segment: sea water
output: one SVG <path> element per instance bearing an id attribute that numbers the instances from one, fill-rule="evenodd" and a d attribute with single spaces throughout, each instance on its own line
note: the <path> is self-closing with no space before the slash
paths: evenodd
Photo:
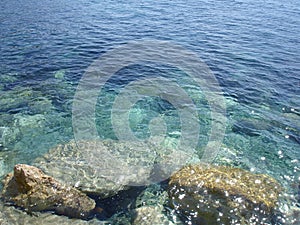
<path id="1" fill-rule="evenodd" d="M 106 53 L 128 43 L 148 39 L 159 42 L 164 41 L 176 44 L 194 53 L 209 67 L 218 83 L 226 108 L 225 133 L 215 162 L 247 169 L 253 172 L 269 174 L 279 180 L 290 195 L 295 195 L 299 184 L 300 168 L 300 43 L 300 4 L 297 0 L 237 1 L 178 1 L 97 1 L 69 0 L 61 1 L 3 0 L 0 4 L 0 134 L 0 176 L 2 177 L 18 163 L 30 163 L 56 145 L 74 139 L 74 128 L 72 122 L 72 108 L 78 85 L 91 64 Z M 125 88 L 133 82 L 160 77 L 172 80 L 182 88 L 194 103 L 186 107 L 197 113 L 198 139 L 195 148 L 200 157 L 209 141 L 210 130 L 214 119 L 211 113 L 210 96 L 204 87 L 190 79 L 188 72 L 161 62 L 162 55 L 159 51 L 155 59 L 156 63 L 140 62 L 126 66 L 112 75 L 99 91 L 95 105 L 95 123 L 99 137 L 103 139 L 118 139 L 118 135 L 114 129 L 118 124 L 111 117 L 116 100 Z M 143 140 L 157 134 L 176 139 L 180 139 L 183 126 L 178 108 L 160 96 L 150 95 L 137 100 L 128 111 L 128 129 L 136 138 Z M 296 196 L 291 201 L 296 205 Z M 151 123 L 156 128 L 151 130 Z M 113 66 L 119 63 L 115 60 Z M 180 99 L 180 95 L 174 97 Z"/>

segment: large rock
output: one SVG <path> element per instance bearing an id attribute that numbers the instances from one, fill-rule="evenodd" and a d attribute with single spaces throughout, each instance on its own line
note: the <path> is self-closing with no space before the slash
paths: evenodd
<path id="1" fill-rule="evenodd" d="M 27 224 L 34 225 L 71 225 L 69 224 L 76 225 L 101 225 L 108 224 L 107 221 L 100 221 L 95 218 L 89 221 L 80 219 L 70 218 L 69 218 L 65 216 L 61 216 L 54 214 L 51 212 L 39 212 L 29 213 L 11 206 L 4 205 L 0 200 L 0 224 L 3 225 L 29 225 Z"/>
<path id="2" fill-rule="evenodd" d="M 191 165 L 185 167 L 173 174 L 169 182 L 169 188 L 168 192 L 172 206 L 181 213 L 187 216 L 194 224 L 250 224 L 255 222 L 255 224 L 270 223 L 273 212 L 276 206 L 281 188 L 278 182 L 269 176 L 261 174 L 253 174 L 242 169 L 222 166 L 213 166 Z"/>
<path id="3" fill-rule="evenodd" d="M 19 164 L 14 167 L 14 173 L 8 174 L 4 180 L 4 187 L 2 193 L 3 201 L 10 202 L 17 206 L 21 207 L 30 212 L 35 211 L 54 210 L 56 213 L 76 218 L 87 218 L 92 210 L 95 208 L 95 202 L 84 194 L 76 189 L 69 186 L 66 186 L 55 180 L 54 178 L 44 174 L 41 170 L 35 167 L 23 164 Z"/>
<path id="4" fill-rule="evenodd" d="M 114 195 L 119 191 L 127 188 L 126 185 L 137 185 L 147 183 L 147 179 L 149 178 L 152 166 L 156 157 L 155 152 L 148 148 L 142 143 L 117 142 L 110 140 L 105 141 L 72 141 L 66 144 L 59 145 L 52 149 L 42 157 L 36 160 L 35 164 L 48 174 L 56 178 L 62 182 L 75 187 L 86 193 L 98 195 L 102 197 L 108 197 Z"/>
<path id="5" fill-rule="evenodd" d="M 45 155 L 35 161 L 35 165 L 40 168 L 48 174 L 56 178 L 62 182 L 75 187 L 86 193 L 93 194 L 103 197 L 109 197 L 121 190 L 125 190 L 128 186 L 141 186 L 150 184 L 154 182 L 163 180 L 168 178 L 178 167 L 177 163 L 181 163 L 180 166 L 184 164 L 183 160 L 176 162 L 179 156 L 175 154 L 173 158 L 165 158 L 173 150 L 169 148 L 159 147 L 157 143 L 151 142 L 137 142 L 106 140 L 101 141 L 72 141 L 66 144 L 59 145 L 51 150 Z M 171 168 L 171 171 L 164 169 Z"/>

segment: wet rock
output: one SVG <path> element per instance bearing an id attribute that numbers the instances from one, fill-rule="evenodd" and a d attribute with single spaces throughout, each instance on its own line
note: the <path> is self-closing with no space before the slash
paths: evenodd
<path id="1" fill-rule="evenodd" d="M 35 212 L 31 214 L 24 211 L 11 206 L 4 205 L 4 203 L 0 201 L 0 224 L 3 225 L 21 225 L 19 224 L 26 225 L 28 224 L 33 225 L 58 225 L 56 224 L 63 225 L 103 225 L 108 223 L 105 221 L 100 221 L 96 219 L 94 219 L 87 221 L 79 219 L 69 218 L 65 216 L 61 216 L 54 214 L 50 212 Z"/>
<path id="2" fill-rule="evenodd" d="M 63 80 L 65 76 L 66 70 L 62 69 L 60 70 L 59 70 L 54 73 L 54 77 L 57 79 Z"/>
<path id="3" fill-rule="evenodd" d="M 43 127 L 46 120 L 45 116 L 41 114 L 29 115 L 16 114 L 14 117 L 14 125 L 15 127 L 19 127 L 21 130 L 30 128 L 34 128 Z"/>
<path id="4" fill-rule="evenodd" d="M 30 113 L 35 114 L 42 114 L 49 113 L 54 107 L 51 100 L 43 96 L 37 96 L 34 100 L 29 102 L 28 105 L 28 107 L 30 111 Z"/>
<path id="5" fill-rule="evenodd" d="M 7 113 L 7 117 L 11 120 L 2 126 L 0 122 L 0 149 L 3 148 L 8 147 L 12 144 L 16 144 L 17 142 L 22 140 L 24 136 L 28 135 L 30 132 L 30 136 L 34 136 L 33 134 L 36 130 L 39 135 L 40 134 L 49 127 L 46 127 L 46 122 L 49 118 L 42 114 L 29 115 L 21 113 L 18 113 L 10 116 L 9 117 Z M 5 118 L 7 118 L 4 116 L 0 116 L 0 119 Z M 41 131 L 37 131 L 38 129 Z"/>
<path id="6" fill-rule="evenodd" d="M 48 174 L 56 178 L 60 181 L 69 185 L 74 186 L 84 192 L 103 197 L 108 197 L 117 193 L 118 191 L 127 189 L 130 186 L 141 186 L 150 184 L 160 179 L 167 179 L 174 170 L 170 171 L 163 171 L 164 165 L 177 163 L 177 158 L 174 158 L 163 161 L 168 154 L 169 150 L 152 143 L 142 142 L 117 141 L 111 140 L 104 140 L 102 141 L 72 141 L 66 144 L 60 145 L 52 149 L 44 156 L 36 160 L 35 165 L 40 168 Z M 178 163 L 185 163 L 180 160 Z"/>
<path id="7" fill-rule="evenodd" d="M 10 126 L 12 124 L 13 120 L 13 115 L 6 113 L 0 112 L 0 124 L 1 128 L 3 126 Z"/>
<path id="8" fill-rule="evenodd" d="M 65 71 L 61 71 L 55 75 L 54 73 L 54 77 L 54 78 L 50 78 L 43 81 L 39 84 L 39 89 L 43 91 L 43 96 L 50 96 L 51 100 L 51 103 L 55 106 L 56 110 L 60 111 L 67 112 L 71 111 L 72 109 L 73 98 L 76 90 L 76 86 L 70 81 L 66 81 L 64 77 L 61 77 L 65 75 Z M 57 77 L 56 79 L 55 76 Z"/>
<path id="9" fill-rule="evenodd" d="M 179 171 L 173 174 L 170 180 L 168 192 L 172 206 L 178 211 L 188 217 L 190 221 L 196 224 L 250 224 L 254 222 L 257 224 L 266 223 L 270 223 L 270 221 L 277 203 L 279 194 L 281 192 L 281 188 L 278 182 L 269 176 L 261 174 L 253 174 L 247 171 L 237 168 L 221 166 L 190 165 L 183 168 Z"/>
<path id="10" fill-rule="evenodd" d="M 155 153 L 140 143 L 135 143 L 117 142 L 110 140 L 105 141 L 81 141 L 77 142 L 73 141 L 63 145 L 59 145 L 51 150 L 42 157 L 36 160 L 35 164 L 44 171 L 62 182 L 75 187 L 86 193 L 94 194 L 103 197 L 109 197 L 121 190 L 127 189 L 126 185 L 136 185 L 147 182 L 149 176 L 151 171 L 151 167 L 155 159 Z"/>
<path id="11" fill-rule="evenodd" d="M 0 148 L 1 150 L 1 146 L 6 147 L 14 143 L 18 140 L 21 139 L 24 134 L 31 131 L 32 129 L 41 128 L 45 125 L 46 120 L 45 116 L 40 114 L 30 115 L 17 114 L 13 116 L 12 121 L 13 121 L 11 125 L 9 126 L 0 126 Z"/>
<path id="12" fill-rule="evenodd" d="M 0 150 L 13 143 L 19 138 L 20 138 L 20 130 L 18 128 L 14 127 L 9 127 L 4 126 L 0 127 Z"/>
<path id="13" fill-rule="evenodd" d="M 16 81 L 17 83 L 18 78 L 18 74 L 14 73 L 10 73 L 6 74 L 0 74 L 0 90 L 4 90 L 6 87 L 11 85 L 15 83 Z"/>
<path id="14" fill-rule="evenodd" d="M 3 91 L 0 90 L 0 96 L 1 94 L 0 103 L 0 107 L 1 105 L 0 112 L 1 112 L 13 114 L 19 113 L 24 111 L 29 112 L 33 114 L 41 114 L 49 112 L 53 109 L 52 101 L 46 98 L 42 92 L 33 90 L 33 89 L 26 87 L 20 87 L 16 86 L 11 89 L 10 89 Z"/>
<path id="15" fill-rule="evenodd" d="M 132 224 L 135 225 L 173 225 L 174 223 L 170 221 L 169 220 L 163 213 L 161 208 L 158 206 L 145 206 L 135 209 L 134 214 L 135 214 L 134 219 Z"/>
<path id="16" fill-rule="evenodd" d="M 185 165 L 193 163 L 200 163 L 200 160 L 194 149 L 185 146 L 184 148 L 178 148 L 179 139 L 170 137 L 153 136 L 149 139 L 149 143 L 152 149 L 155 149 L 157 155 L 150 178 L 153 183 L 157 183 L 167 179 L 176 171 L 177 171 Z"/>
<path id="17" fill-rule="evenodd" d="M 14 167 L 14 172 L 7 175 L 4 181 L 4 187 L 2 192 L 2 196 L 5 202 L 9 202 L 30 212 L 35 211 L 53 210 L 58 214 L 65 215 L 74 218 L 87 218 L 92 210 L 95 208 L 95 202 L 84 194 L 74 188 L 62 184 L 55 180 L 54 178 L 44 174 L 41 170 L 35 167 L 23 164 L 19 164 Z"/>
<path id="18" fill-rule="evenodd" d="M 159 225 L 163 224 L 167 225 L 178 224 L 178 225 L 183 224 L 177 216 L 176 214 L 172 214 L 164 208 L 169 204 L 167 204 L 168 200 L 168 194 L 164 187 L 158 184 L 152 184 L 145 189 L 135 200 L 135 208 L 132 212 L 133 220 L 132 224 L 136 225 L 140 225 L 140 224 L 144 225 L 151 224 Z"/>
<path id="19" fill-rule="evenodd" d="M 26 107 L 27 107 L 28 102 L 32 100 L 34 96 L 33 92 L 30 88 L 26 88 L 18 87 L 19 88 L 10 89 L 12 90 L 2 91 L 1 94 L 0 103 L 1 107 L 0 111 L 5 112 L 9 112 L 7 111 L 13 110 L 13 113 L 21 111 Z"/>
<path id="20" fill-rule="evenodd" d="M 161 208 L 167 203 L 168 199 L 168 195 L 165 189 L 161 185 L 157 184 L 151 184 L 153 185 L 149 185 L 145 190 L 143 190 L 135 200 L 135 208 L 138 208 L 144 206 L 161 206 Z"/>

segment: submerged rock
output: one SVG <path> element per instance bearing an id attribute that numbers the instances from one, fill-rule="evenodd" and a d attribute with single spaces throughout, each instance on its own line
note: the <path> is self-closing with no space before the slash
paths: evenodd
<path id="1" fill-rule="evenodd" d="M 35 212 L 30 214 L 14 207 L 10 206 L 4 205 L 2 201 L 0 201 L 0 224 L 3 225 L 21 225 L 19 224 L 26 225 L 28 224 L 33 225 L 58 225 L 56 224 L 63 225 L 103 225 L 108 223 L 105 221 L 100 221 L 96 219 L 89 220 L 89 221 L 78 219 L 73 218 L 69 218 L 65 216 L 61 216 L 54 214 L 51 212 Z"/>
<path id="2" fill-rule="evenodd" d="M 25 112 L 23 111 L 29 112 L 33 114 L 43 114 L 49 112 L 53 109 L 52 101 L 44 97 L 43 93 L 39 91 L 36 91 L 28 87 L 19 87 L 17 86 L 10 89 L 3 91 L 0 90 L 0 96 L 1 94 L 0 103 L 0 112 L 16 114 L 16 113 Z"/>
<path id="3" fill-rule="evenodd" d="M 170 212 L 166 208 L 168 200 L 168 194 L 164 187 L 160 185 L 156 184 L 152 184 L 145 189 L 135 200 L 135 208 L 132 212 L 133 220 L 132 224 L 137 225 L 171 225 L 175 224 L 179 225 L 183 224 L 174 212 L 171 216 Z"/>
<path id="4" fill-rule="evenodd" d="M 261 135 L 262 132 L 266 130 L 272 130 L 273 128 L 270 124 L 263 120 L 252 118 L 254 119 L 243 119 L 238 121 L 233 125 L 232 130 L 232 131 L 236 133 L 243 134 L 250 136 L 257 136 Z"/>
<path id="5" fill-rule="evenodd" d="M 242 169 L 222 166 L 213 166 L 191 165 L 183 168 L 171 176 L 169 184 L 169 195 L 172 206 L 177 210 L 187 216 L 189 220 L 197 224 L 250 224 L 254 222 L 258 224 L 264 223 L 269 224 L 277 203 L 279 194 L 281 191 L 281 186 L 277 181 L 269 176 L 261 174 L 253 174 Z"/>
<path id="6" fill-rule="evenodd" d="M 62 184 L 55 180 L 54 178 L 44 174 L 41 170 L 35 167 L 23 164 L 19 164 L 14 167 L 14 173 L 8 174 L 4 180 L 4 187 L 2 193 L 3 201 L 9 202 L 30 212 L 35 211 L 53 210 L 58 214 L 60 214 L 75 218 L 87 218 L 92 210 L 95 208 L 95 202 L 84 194 L 74 188 Z"/>
<path id="7" fill-rule="evenodd" d="M 12 144 L 21 139 L 23 135 L 32 130 L 38 128 L 42 128 L 45 124 L 46 118 L 44 115 L 40 114 L 31 115 L 15 114 L 15 115 L 11 117 L 12 123 L 10 126 L 1 126 L 1 123 L 0 125 L 0 148 L 2 147 L 1 146 L 6 147 Z"/>
<path id="8" fill-rule="evenodd" d="M 126 189 L 125 185 L 137 185 L 146 182 L 150 175 L 152 165 L 155 159 L 155 152 L 140 143 L 117 142 L 110 140 L 105 141 L 82 141 L 78 142 L 72 141 L 66 144 L 59 145 L 51 150 L 42 157 L 36 160 L 35 164 L 44 171 L 62 182 L 75 187 L 86 193 L 94 194 L 103 197 L 108 197 L 117 193 L 118 191 Z"/>
<path id="9" fill-rule="evenodd" d="M 143 206 L 134 210 L 134 215 L 135 213 L 134 219 L 132 224 L 135 225 L 174 225 L 174 223 L 167 218 L 166 215 L 163 214 L 162 209 L 158 206 Z"/>
<path id="10" fill-rule="evenodd" d="M 7 87 L 13 85 L 16 81 L 17 83 L 18 78 L 18 74 L 17 73 L 13 73 L 3 74 L 0 73 L 0 91 L 5 89 Z"/>
<path id="11" fill-rule="evenodd" d="M 23 131 L 24 130 L 31 128 L 34 128 L 43 127 L 45 123 L 46 119 L 46 118 L 44 115 L 40 114 L 30 115 L 16 114 L 14 117 L 14 125 L 15 127 L 19 127 L 19 129 Z"/>
<path id="12" fill-rule="evenodd" d="M 15 142 L 20 136 L 20 130 L 18 128 L 14 128 L 2 126 L 0 126 L 0 151 L 2 147 L 4 148 L 10 144 Z"/>
<path id="13" fill-rule="evenodd" d="M 150 184 L 156 181 L 166 179 L 171 175 L 170 171 L 164 170 L 165 164 L 172 168 L 179 168 L 175 166 L 177 158 L 167 159 L 165 156 L 172 150 L 161 147 L 154 143 L 105 140 L 102 141 L 72 141 L 63 145 L 59 145 L 51 150 L 44 156 L 36 160 L 35 164 L 48 174 L 56 178 L 60 181 L 69 185 L 74 186 L 86 193 L 94 194 L 103 197 L 108 197 L 117 193 L 118 191 L 127 189 L 128 186 L 141 186 Z M 177 163 L 185 163 L 181 161 Z M 171 172 L 177 171 L 173 169 Z"/>
<path id="14" fill-rule="evenodd" d="M 65 76 L 66 71 L 64 69 L 60 69 L 62 70 L 59 70 L 54 73 L 54 77 L 57 79 L 63 80 Z"/>

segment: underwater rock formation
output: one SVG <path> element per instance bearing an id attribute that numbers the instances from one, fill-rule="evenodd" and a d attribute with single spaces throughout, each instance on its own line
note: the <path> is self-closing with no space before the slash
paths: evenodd
<path id="1" fill-rule="evenodd" d="M 83 192 L 104 197 L 108 197 L 117 193 L 118 191 L 126 189 L 126 185 L 133 185 L 140 183 L 146 182 L 150 175 L 152 165 L 155 159 L 155 153 L 141 143 L 130 143 L 109 140 L 105 141 L 72 141 L 68 143 L 59 145 L 52 149 L 42 157 L 35 160 L 35 165 L 40 168 L 48 174 L 54 177 L 60 181 L 69 185 L 74 186 Z"/>
<path id="2" fill-rule="evenodd" d="M 0 151 L 2 147 L 4 148 L 8 145 L 12 143 L 17 139 L 19 138 L 20 134 L 20 130 L 16 128 L 15 129 L 8 127 L 0 126 Z"/>
<path id="3" fill-rule="evenodd" d="M 29 225 L 27 224 L 34 225 L 58 225 L 56 224 L 63 225 L 103 225 L 108 223 L 105 221 L 100 221 L 95 218 L 91 220 L 88 221 L 79 219 L 69 218 L 65 216 L 61 216 L 54 214 L 51 212 L 35 212 L 30 214 L 14 207 L 12 206 L 8 206 L 4 205 L 4 203 L 0 201 L 0 224 L 3 225 Z"/>
<path id="4" fill-rule="evenodd" d="M 127 189 L 128 186 L 138 186 L 150 184 L 160 179 L 167 179 L 174 171 L 178 170 L 178 167 L 170 172 L 162 169 L 166 168 L 165 165 L 169 165 L 169 168 L 176 168 L 176 162 L 177 158 L 168 159 L 165 157 L 171 150 L 168 148 L 160 147 L 154 143 L 126 141 L 105 140 L 93 141 L 87 140 L 85 141 L 72 141 L 68 143 L 60 145 L 52 149 L 42 157 L 35 160 L 35 165 L 50 175 L 62 182 L 75 187 L 84 192 L 102 197 L 108 197 L 117 193 L 118 191 Z M 182 168 L 184 162 L 180 161 L 181 165 Z"/>
<path id="5" fill-rule="evenodd" d="M 103 225 L 114 224 L 131 225 L 132 218 L 126 214 L 120 213 L 116 214 L 109 218 L 99 218 L 95 216 L 90 220 L 85 220 L 77 218 L 70 218 L 66 216 L 54 214 L 52 211 L 34 212 L 27 212 L 21 209 L 8 204 L 0 200 L 0 224 L 3 225 L 63 225 Z M 94 211 L 96 212 L 96 208 Z"/>
<path id="6" fill-rule="evenodd" d="M 139 224 L 148 225 L 162 225 L 160 224 L 169 225 L 173 225 L 174 223 L 168 217 L 164 206 L 167 205 L 168 199 L 168 195 L 165 189 L 158 184 L 152 184 L 145 189 L 135 200 L 135 209 L 132 211 L 133 219 L 132 225 L 141 225 Z M 176 217 L 172 214 L 172 218 Z M 177 223 L 178 225 L 182 223 Z"/>
<path id="7" fill-rule="evenodd" d="M 95 202 L 84 194 L 74 188 L 62 184 L 55 180 L 54 178 L 44 174 L 41 170 L 35 167 L 23 164 L 17 164 L 14 168 L 14 172 L 7 175 L 3 182 L 4 186 L 2 193 L 2 197 L 4 201 L 25 209 L 26 211 L 31 212 L 38 211 L 53 210 L 58 214 L 65 215 L 74 218 L 87 218 L 92 210 L 95 208 Z"/>
<path id="8" fill-rule="evenodd" d="M 189 165 L 174 173 L 170 179 L 168 191 L 171 203 L 174 208 L 188 217 L 190 221 L 196 224 L 250 224 L 255 221 L 258 224 L 270 222 L 274 209 L 276 206 L 281 189 L 280 184 L 274 179 L 269 176 L 261 174 L 253 174 L 243 169 L 221 166 Z"/>
<path id="9" fill-rule="evenodd" d="M 0 96 L 1 94 L 0 103 L 0 107 L 1 105 L 0 111 L 5 113 L 9 112 L 14 114 L 26 111 L 31 113 L 34 114 L 43 114 L 49 112 L 53 109 L 52 101 L 44 97 L 43 93 L 39 91 L 36 91 L 28 87 L 14 87 L 14 88 L 3 91 L 0 90 Z"/>
<path id="10" fill-rule="evenodd" d="M 143 206 L 134 210 L 135 216 L 135 217 L 132 224 L 135 225 L 163 225 L 161 224 L 168 225 L 174 225 L 174 223 L 169 220 L 163 213 L 161 208 L 158 206 Z"/>

